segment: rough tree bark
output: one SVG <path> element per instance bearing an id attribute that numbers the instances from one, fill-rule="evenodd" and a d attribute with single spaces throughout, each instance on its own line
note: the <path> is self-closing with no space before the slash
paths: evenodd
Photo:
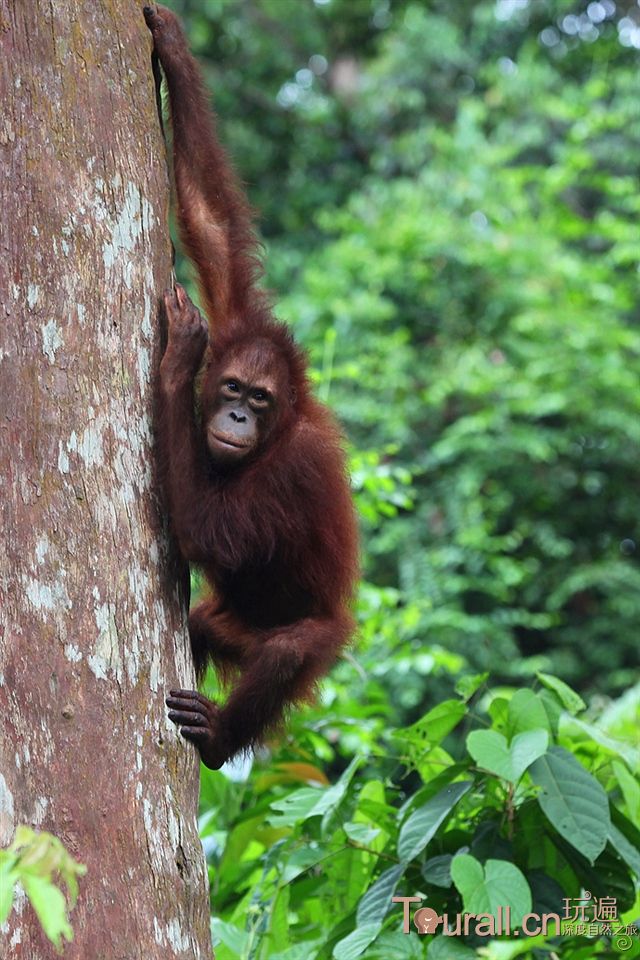
<path id="1" fill-rule="evenodd" d="M 153 474 L 151 397 L 158 358 L 157 296 L 169 282 L 170 256 L 167 234 L 168 183 L 150 64 L 151 42 L 136 0 L 0 0 L 0 513 L 3 545 L 0 549 L 0 846 L 9 842 L 17 822 L 53 831 L 88 869 L 72 919 L 76 939 L 64 955 L 75 960 L 163 960 L 210 957 L 207 878 L 196 826 L 198 771 L 196 757 L 167 720 L 163 700 L 169 686 L 191 687 L 194 681 L 186 638 L 183 605 L 172 571 Z M 0 936 L 0 956 L 38 960 L 55 956 L 24 897 Z"/>

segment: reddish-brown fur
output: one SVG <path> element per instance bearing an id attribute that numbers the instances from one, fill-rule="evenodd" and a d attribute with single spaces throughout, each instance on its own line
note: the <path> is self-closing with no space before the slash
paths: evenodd
<path id="1" fill-rule="evenodd" d="M 318 678 L 327 671 L 354 629 L 349 607 L 357 574 L 357 534 L 339 432 L 328 410 L 311 396 L 304 357 L 285 326 L 274 320 L 266 295 L 256 287 L 259 265 L 248 205 L 219 144 L 197 65 L 190 54 L 177 17 L 160 6 L 144 10 L 169 87 L 179 222 L 184 245 L 196 265 L 209 323 L 209 334 L 182 289 L 165 295 L 169 325 L 169 342 L 161 365 L 159 436 L 167 496 L 174 529 L 184 557 L 201 565 L 213 593 L 191 612 L 189 623 L 193 652 L 199 675 L 211 658 L 225 677 L 238 677 L 225 706 L 219 707 L 194 691 L 173 691 L 167 701 L 183 735 L 197 744 L 204 762 L 215 768 L 237 752 L 256 744 L 281 718 L 286 705 L 310 695 Z M 261 420 L 258 443 L 248 456 L 230 467 L 213 458 L 202 431 L 218 406 L 219 383 L 230 367 L 244 378 L 268 378 L 274 385 L 274 409 Z M 201 425 L 194 413 L 194 382 L 206 347 L 209 361 L 201 387 Z"/>

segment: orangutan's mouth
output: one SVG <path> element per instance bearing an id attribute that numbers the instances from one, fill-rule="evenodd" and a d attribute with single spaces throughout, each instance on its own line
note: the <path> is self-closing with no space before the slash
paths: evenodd
<path id="1" fill-rule="evenodd" d="M 224 445 L 238 449 L 245 449 L 252 445 L 250 442 L 239 441 L 237 437 L 228 434 L 224 434 L 216 432 L 211 432 L 210 437 L 214 440 Z"/>

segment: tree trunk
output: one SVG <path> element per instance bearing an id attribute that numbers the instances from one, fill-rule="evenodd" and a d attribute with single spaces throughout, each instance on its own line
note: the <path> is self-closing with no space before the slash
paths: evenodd
<path id="1" fill-rule="evenodd" d="M 194 749 L 179 738 L 167 718 L 163 700 L 170 686 L 193 687 L 194 679 L 185 630 L 184 605 L 170 561 L 153 469 L 152 398 L 158 359 L 157 296 L 169 283 L 170 263 L 167 224 L 168 183 L 151 70 L 151 44 L 139 3 L 132 0 L 0 0 L 0 198 L 0 511 L 3 547 L 0 556 L 0 846 L 10 842 L 15 825 L 22 822 L 53 831 L 88 869 L 71 919 L 76 937 L 64 956 L 80 960 L 163 960 L 211 957 L 207 876 L 197 832 L 198 765 Z M 56 957 L 23 896 L 0 936 L 0 955 L 17 960 Z"/>

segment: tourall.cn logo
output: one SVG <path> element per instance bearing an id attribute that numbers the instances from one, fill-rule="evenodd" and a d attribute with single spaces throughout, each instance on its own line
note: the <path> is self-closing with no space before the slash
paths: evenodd
<path id="1" fill-rule="evenodd" d="M 411 916 L 411 905 L 420 903 L 425 899 L 421 896 L 393 896 L 391 902 L 403 904 L 402 931 L 409 935 L 412 923 L 419 934 L 452 937 L 474 935 L 480 937 L 508 936 L 525 938 L 529 937 L 555 935 L 561 931 L 565 935 L 582 935 L 610 937 L 619 952 L 626 952 L 638 939 L 638 928 L 634 925 L 625 925 L 618 916 L 615 898 L 604 898 L 589 904 L 592 895 L 587 892 L 582 900 L 563 899 L 564 908 L 561 914 L 555 913 L 544 914 L 528 913 L 514 919 L 510 906 L 497 906 L 494 913 L 458 913 L 450 917 L 447 913 L 440 915 L 431 907 L 418 907 Z"/>
<path id="2" fill-rule="evenodd" d="M 540 915 L 532 913 L 523 916 L 520 925 L 513 922 L 510 907 L 497 907 L 495 915 L 488 913 L 459 913 L 450 917 L 447 913 L 439 915 L 429 908 L 420 908 L 414 915 L 413 922 L 420 934 L 433 933 L 437 932 L 449 937 L 467 936 L 473 934 L 479 937 L 512 936 L 532 937 L 541 934 L 553 933 L 560 928 L 560 918 L 558 914 L 550 914 Z"/>
<path id="3" fill-rule="evenodd" d="M 445 936 L 465 936 L 472 932 L 478 936 L 535 936 L 541 933 L 547 935 L 549 924 L 553 924 L 551 931 L 560 928 L 561 920 L 559 914 L 526 914 L 518 925 L 512 921 L 511 907 L 497 906 L 495 915 L 487 913 L 459 913 L 451 917 L 446 913 L 440 915 L 430 907 L 419 907 L 411 918 L 411 904 L 422 902 L 423 898 L 419 896 L 394 896 L 391 901 L 403 904 L 403 931 L 409 934 L 412 922 L 419 934 L 433 934 L 437 932 Z"/>

